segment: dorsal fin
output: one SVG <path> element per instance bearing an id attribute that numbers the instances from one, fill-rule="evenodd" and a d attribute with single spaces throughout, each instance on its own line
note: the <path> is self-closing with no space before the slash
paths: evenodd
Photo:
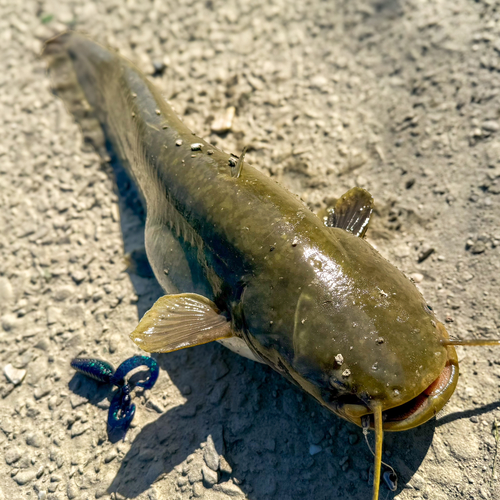
<path id="1" fill-rule="evenodd" d="M 336 203 L 332 211 L 330 210 L 325 224 L 329 227 L 335 227 L 343 229 L 350 232 L 356 236 L 360 237 L 364 237 L 372 214 L 374 205 L 373 198 L 367 190 L 357 187 L 355 187 L 346 192 Z"/>

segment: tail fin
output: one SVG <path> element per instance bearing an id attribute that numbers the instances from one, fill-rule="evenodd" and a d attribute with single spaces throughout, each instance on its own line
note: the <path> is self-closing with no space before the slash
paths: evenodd
<path id="1" fill-rule="evenodd" d="M 42 55 L 47 62 L 52 83 L 53 92 L 62 99 L 69 112 L 73 115 L 82 130 L 84 141 L 96 150 L 103 159 L 108 159 L 105 139 L 101 125 L 94 109 L 89 102 L 80 84 L 71 55 L 71 47 L 75 40 L 79 41 L 86 40 L 74 32 L 65 32 L 46 41 Z"/>

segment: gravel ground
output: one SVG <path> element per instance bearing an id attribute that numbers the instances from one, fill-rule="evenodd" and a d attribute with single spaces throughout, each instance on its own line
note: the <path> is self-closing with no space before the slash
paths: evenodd
<path id="1" fill-rule="evenodd" d="M 143 215 L 133 190 L 119 171 L 117 188 L 109 169 L 87 145 L 62 103 L 52 95 L 40 51 L 44 39 L 71 26 L 117 48 L 148 73 L 190 128 L 227 151 L 237 153 L 250 144 L 247 160 L 300 195 L 311 208 L 318 211 L 355 184 L 371 191 L 378 207 L 367 236 L 380 252 L 414 279 L 453 336 L 484 338 L 498 336 L 500 247 L 500 4 L 494 1 L 315 0 L 299 2 L 281 0 L 138 1 L 0 0 L 0 206 L 0 315 L 0 367 L 3 372 L 0 382 L 0 499 L 173 499 L 369 499 L 371 457 L 360 430 L 325 411 L 269 369 L 213 344 L 158 357 L 162 370 L 158 383 L 147 393 L 135 391 L 136 417 L 125 441 L 109 442 L 105 425 L 111 390 L 75 375 L 68 363 L 76 355 L 95 355 L 116 364 L 137 352 L 127 335 L 162 291 L 145 270 L 127 272 L 126 254 L 142 248 Z M 398 470 L 399 484 L 395 494 L 383 487 L 381 499 L 500 499 L 500 486 L 494 470 L 498 444 L 500 351 L 489 347 L 459 349 L 462 375 L 456 393 L 437 419 L 415 430 L 386 436 L 384 460 Z M 221 136 L 210 132 L 214 119 L 232 105 L 237 110 L 230 133 Z"/>

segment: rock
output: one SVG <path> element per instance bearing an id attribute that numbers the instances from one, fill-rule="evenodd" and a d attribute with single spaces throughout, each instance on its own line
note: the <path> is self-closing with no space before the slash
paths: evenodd
<path id="1" fill-rule="evenodd" d="M 73 280 L 77 285 L 81 283 L 85 280 L 87 276 L 86 273 L 80 270 L 77 270 L 71 273 L 71 277 Z"/>
<path id="2" fill-rule="evenodd" d="M 203 496 L 204 492 L 204 488 L 201 482 L 197 482 L 199 483 L 194 484 L 193 489 L 193 496 L 197 498 L 199 498 Z"/>
<path id="3" fill-rule="evenodd" d="M 187 485 L 188 481 L 188 478 L 184 476 L 179 476 L 177 480 L 177 485 L 180 487 Z"/>
<path id="4" fill-rule="evenodd" d="M 0 428 L 6 435 L 10 435 L 14 430 L 14 426 L 12 420 L 7 417 L 3 417 L 0 421 Z"/>
<path id="5" fill-rule="evenodd" d="M 28 470 L 22 471 L 17 474 L 14 478 L 15 481 L 20 485 L 24 485 L 36 478 L 36 472 L 33 468 Z"/>
<path id="6" fill-rule="evenodd" d="M 219 464 L 219 469 L 222 473 L 231 474 L 232 474 L 232 468 L 230 465 L 222 455 L 219 458 L 220 463 Z"/>
<path id="7" fill-rule="evenodd" d="M 227 132 L 231 129 L 234 116 L 235 116 L 235 107 L 231 106 L 226 109 L 223 113 L 215 117 L 214 121 L 212 122 L 211 127 L 212 132 L 218 133 L 218 134 Z"/>
<path id="8" fill-rule="evenodd" d="M 12 286 L 8 278 L 6 277 L 0 277 L 0 303 L 3 304 L 7 303 L 9 301 L 13 298 L 13 291 Z"/>
<path id="9" fill-rule="evenodd" d="M 193 484 L 202 481 L 203 477 L 201 469 L 196 467 L 193 467 L 191 471 L 188 474 L 188 479 L 191 484 Z"/>
<path id="10" fill-rule="evenodd" d="M 359 440 L 359 438 L 357 434 L 350 434 L 348 440 L 351 445 L 352 445 L 356 444 Z"/>
<path id="11" fill-rule="evenodd" d="M 78 394 L 72 394 L 69 399 L 72 407 L 74 409 L 88 402 L 88 399 Z"/>
<path id="12" fill-rule="evenodd" d="M 47 319 L 47 323 L 49 326 L 58 323 L 60 320 L 61 310 L 58 308 L 51 306 L 49 307 L 48 307 L 46 311 Z"/>
<path id="13" fill-rule="evenodd" d="M 95 498 L 97 499 L 102 497 L 106 495 L 108 495 L 108 489 L 112 483 L 114 477 L 113 473 L 109 472 L 105 477 L 101 479 L 95 493 Z"/>
<path id="14" fill-rule="evenodd" d="M 16 462 L 20 459 L 22 455 L 20 450 L 16 447 L 12 447 L 14 448 L 8 448 L 4 455 L 4 458 L 7 464 L 10 465 Z"/>
<path id="15" fill-rule="evenodd" d="M 1 324 L 4 331 L 8 332 L 13 331 L 16 327 L 18 323 L 17 315 L 13 314 L 6 314 L 1 317 Z"/>
<path id="16" fill-rule="evenodd" d="M 221 359 L 216 364 L 214 368 L 213 366 L 213 373 L 215 380 L 219 380 L 225 376 L 229 373 L 229 369 L 226 363 Z"/>
<path id="17" fill-rule="evenodd" d="M 207 439 L 207 443 L 204 449 L 204 460 L 207 466 L 214 471 L 217 471 L 219 468 L 219 454 L 216 449 L 213 439 L 210 434 Z"/>
<path id="18" fill-rule="evenodd" d="M 56 301 L 60 302 L 64 301 L 74 295 L 74 290 L 73 288 L 68 286 L 63 286 L 65 287 L 61 287 L 56 290 L 53 296 Z"/>
<path id="19" fill-rule="evenodd" d="M 82 422 L 77 422 L 72 426 L 71 433 L 71 438 L 76 437 L 81 435 L 87 431 L 90 427 L 90 425 L 81 423 Z"/>
<path id="20" fill-rule="evenodd" d="M 309 453 L 312 457 L 313 456 L 321 452 L 322 451 L 322 447 L 318 445 L 312 444 L 309 447 Z"/>
<path id="21" fill-rule="evenodd" d="M 214 471 L 205 465 L 203 465 L 202 469 L 202 473 L 205 484 L 209 487 L 211 487 L 216 484 L 217 484 L 218 480 L 218 476 L 217 472 Z"/>
<path id="22" fill-rule="evenodd" d="M 79 493 L 79 488 L 74 481 L 70 480 L 67 484 L 66 493 L 69 500 L 74 500 L 72 499 L 78 498 L 77 497 Z"/>
<path id="23" fill-rule="evenodd" d="M 39 432 L 32 432 L 34 433 L 29 433 L 26 438 L 26 444 L 33 447 L 40 448 L 42 447 L 44 442 L 43 435 Z"/>
<path id="24" fill-rule="evenodd" d="M 104 463 L 108 463 L 115 459 L 117 456 L 117 452 L 115 449 L 111 449 L 104 457 Z"/>
<path id="25" fill-rule="evenodd" d="M 420 263 L 424 262 L 429 256 L 435 252 L 435 248 L 431 247 L 424 246 L 418 255 L 417 262 Z"/>
<path id="26" fill-rule="evenodd" d="M 417 490 L 420 490 L 424 489 L 425 485 L 425 481 L 423 477 L 419 474 L 415 473 L 412 478 L 411 481 L 412 486 Z"/>
<path id="27" fill-rule="evenodd" d="M 318 445 L 324 438 L 325 437 L 324 430 L 318 427 L 317 428 L 313 428 L 309 433 L 309 442 L 315 445 Z"/>
<path id="28" fill-rule="evenodd" d="M 51 390 L 50 380 L 46 379 L 40 383 L 40 384 L 34 391 L 34 398 L 38 400 L 49 394 Z"/>
<path id="29" fill-rule="evenodd" d="M 14 368 L 10 363 L 4 367 L 4 373 L 6 377 L 11 383 L 15 385 L 19 385 L 22 382 L 26 375 L 27 371 L 24 369 L 20 369 Z"/>
<path id="30" fill-rule="evenodd" d="M 229 496 L 234 497 L 242 497 L 245 495 L 244 494 L 240 488 L 231 481 L 226 481 L 228 482 L 221 483 L 214 488 L 215 489 L 224 493 Z"/>
<path id="31" fill-rule="evenodd" d="M 489 120 L 482 122 L 482 129 L 486 131 L 491 133 L 496 132 L 498 131 L 500 127 L 497 121 Z"/>
<path id="32" fill-rule="evenodd" d="M 114 334 L 110 336 L 108 346 L 110 354 L 111 353 L 118 351 L 121 341 L 121 335 L 117 334 Z"/>
<path id="33" fill-rule="evenodd" d="M 44 338 L 43 338 L 34 345 L 34 347 L 41 350 L 46 351 L 50 348 L 50 342 L 48 339 Z"/>
<path id="34" fill-rule="evenodd" d="M 146 406 L 152 409 L 161 414 L 161 412 L 162 414 L 165 410 L 163 406 L 160 402 L 153 398 L 152 398 L 147 401 Z"/>
<path id="35" fill-rule="evenodd" d="M 65 309 L 63 316 L 65 323 L 70 331 L 74 331 L 82 327 L 84 322 L 85 312 L 82 306 L 78 304 L 75 304 Z M 73 345 L 76 345 L 74 341 L 73 339 Z"/>
<path id="36" fill-rule="evenodd" d="M 46 376 L 48 369 L 48 362 L 47 358 L 41 356 L 30 364 L 28 368 L 27 383 L 31 385 L 35 385 L 39 383 L 42 378 Z"/>
<path id="37" fill-rule="evenodd" d="M 475 242 L 470 248 L 471 253 L 476 254 L 480 254 L 485 252 L 486 250 L 486 245 L 484 241 L 479 240 Z"/>
<path id="38" fill-rule="evenodd" d="M 16 467 L 22 469 L 27 469 L 32 465 L 30 457 L 26 454 L 21 457 L 21 459 L 16 463 Z"/>
<path id="39" fill-rule="evenodd" d="M 423 274 L 419 273 L 412 273 L 410 276 L 411 279 L 416 283 L 420 283 L 422 282 L 424 278 Z"/>

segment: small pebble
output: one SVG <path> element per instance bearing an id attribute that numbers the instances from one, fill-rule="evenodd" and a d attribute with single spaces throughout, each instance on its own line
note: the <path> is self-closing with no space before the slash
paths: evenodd
<path id="1" fill-rule="evenodd" d="M 343 364 L 344 360 L 343 356 L 340 353 L 336 355 L 335 358 L 336 363 L 340 366 Z"/>
<path id="2" fill-rule="evenodd" d="M 207 443 L 204 449 L 203 456 L 204 454 L 204 460 L 207 466 L 214 471 L 217 471 L 219 468 L 219 454 L 217 453 L 213 439 L 210 434 L 207 439 Z"/>
<path id="3" fill-rule="evenodd" d="M 358 436 L 355 434 L 350 434 L 348 439 L 350 444 L 352 445 L 356 444 L 359 440 Z"/>
<path id="4" fill-rule="evenodd" d="M 205 465 L 203 465 L 202 469 L 202 473 L 205 484 L 209 486 L 210 487 L 214 485 L 218 482 L 218 474 L 210 468 Z"/>
<path id="5" fill-rule="evenodd" d="M 109 463 L 114 460 L 117 456 L 117 452 L 115 449 L 111 449 L 104 457 L 104 463 Z"/>
<path id="6" fill-rule="evenodd" d="M 41 382 L 41 383 L 34 391 L 34 398 L 38 400 L 49 394 L 51 390 L 50 380 L 46 379 Z"/>
<path id="7" fill-rule="evenodd" d="M 152 63 L 154 71 L 153 76 L 161 76 L 166 68 L 166 66 L 164 62 L 159 60 L 153 60 Z"/>
<path id="8" fill-rule="evenodd" d="M 191 144 L 191 150 L 194 151 L 198 151 L 202 149 L 202 144 L 200 143 L 195 143 Z"/>
<path id="9" fill-rule="evenodd" d="M 152 398 L 147 401 L 146 406 L 152 409 L 161 414 L 162 413 L 166 410 L 165 409 L 161 403 L 155 399 L 153 398 Z"/>
<path id="10" fill-rule="evenodd" d="M 309 453 L 312 457 L 313 456 L 321 452 L 322 451 L 322 447 L 318 445 L 312 444 L 310 444 L 309 449 Z"/>
<path id="11" fill-rule="evenodd" d="M 85 272 L 78 270 L 71 273 L 71 277 L 76 284 L 80 284 L 81 283 L 85 280 L 87 276 Z"/>
<path id="12" fill-rule="evenodd" d="M 424 278 L 423 274 L 419 273 L 412 273 L 410 276 L 412 280 L 416 283 L 420 283 L 422 282 Z"/>
<path id="13" fill-rule="evenodd" d="M 490 133 L 496 132 L 498 131 L 500 127 L 497 121 L 489 120 L 488 121 L 484 121 L 482 124 L 482 129 L 488 132 L 492 132 Z"/>
<path id="14" fill-rule="evenodd" d="M 0 303 L 4 304 L 6 303 L 13 298 L 13 289 L 11 284 L 8 278 L 6 277 L 0 277 Z"/>
<path id="15" fill-rule="evenodd" d="M 4 331 L 9 332 L 14 330 L 18 324 L 18 320 L 17 315 L 13 314 L 6 314 L 1 317 L 1 324 Z"/>
<path id="16" fill-rule="evenodd" d="M 204 492 L 204 488 L 201 482 L 197 482 L 199 483 L 194 484 L 193 489 L 193 496 L 197 498 L 199 498 L 203 496 Z"/>
<path id="17" fill-rule="evenodd" d="M 77 497 L 79 493 L 79 488 L 75 482 L 73 481 L 69 481 L 67 485 L 66 492 L 66 494 L 69 500 L 74 500 L 72 499 L 78 498 Z"/>
<path id="18" fill-rule="evenodd" d="M 176 142 L 176 146 L 182 146 L 183 142 L 182 139 L 178 139 Z"/>
<path id="19" fill-rule="evenodd" d="M 177 480 L 177 485 L 180 487 L 185 486 L 188 482 L 188 478 L 184 476 L 180 476 Z"/>
<path id="20" fill-rule="evenodd" d="M 478 240 L 470 247 L 470 250 L 472 254 L 480 254 L 485 252 L 486 250 L 486 245 L 484 241 Z"/>
<path id="21" fill-rule="evenodd" d="M 4 456 L 5 462 L 9 465 L 11 465 L 18 461 L 21 457 L 21 451 L 16 447 L 11 447 L 13 448 L 9 448 L 5 451 Z"/>
<path id="22" fill-rule="evenodd" d="M 223 473 L 228 474 L 232 474 L 232 468 L 230 465 L 222 455 L 219 458 L 219 462 L 220 462 L 219 466 L 219 470 Z"/>
<path id="23" fill-rule="evenodd" d="M 411 480 L 411 484 L 416 490 L 420 490 L 424 489 L 425 485 L 425 481 L 423 477 L 419 474 L 415 473 L 412 478 Z"/>
<path id="24" fill-rule="evenodd" d="M 37 472 L 33 469 L 29 469 L 29 470 L 22 471 L 17 474 L 14 478 L 15 481 L 20 485 L 24 485 L 35 479 L 36 477 Z"/>
<path id="25" fill-rule="evenodd" d="M 421 263 L 427 259 L 431 254 L 435 252 L 435 249 L 431 247 L 425 247 L 419 252 L 417 260 L 419 264 L 420 263 Z"/>
<path id="26" fill-rule="evenodd" d="M 198 467 L 193 467 L 191 471 L 189 472 L 187 477 L 188 477 L 189 482 L 192 484 L 202 481 L 203 477 L 201 469 L 197 468 Z"/>
<path id="27" fill-rule="evenodd" d="M 41 448 L 42 447 L 44 442 L 43 435 L 39 432 L 32 432 L 34 433 L 29 433 L 26 438 L 26 444 L 33 447 L 37 448 Z"/>
<path id="28" fill-rule="evenodd" d="M 71 438 L 76 437 L 81 435 L 87 431 L 88 431 L 90 427 L 88 424 L 84 424 L 80 422 L 76 422 L 72 427 L 71 432 Z"/>
<path id="29" fill-rule="evenodd" d="M 244 494 L 240 488 L 231 481 L 226 481 L 228 482 L 221 483 L 217 486 L 217 490 L 222 492 L 229 496 L 234 497 L 242 497 L 245 495 Z"/>
<path id="30" fill-rule="evenodd" d="M 4 367 L 4 373 L 6 377 L 11 383 L 15 385 L 19 385 L 23 380 L 25 378 L 26 374 L 27 373 L 25 369 L 18 369 L 13 367 L 12 364 L 9 364 Z"/>
<path id="31" fill-rule="evenodd" d="M 219 133 L 223 133 L 227 132 L 231 129 L 233 121 L 235 114 L 235 107 L 231 106 L 226 109 L 223 113 L 216 116 L 214 120 L 211 125 L 212 132 Z"/>

